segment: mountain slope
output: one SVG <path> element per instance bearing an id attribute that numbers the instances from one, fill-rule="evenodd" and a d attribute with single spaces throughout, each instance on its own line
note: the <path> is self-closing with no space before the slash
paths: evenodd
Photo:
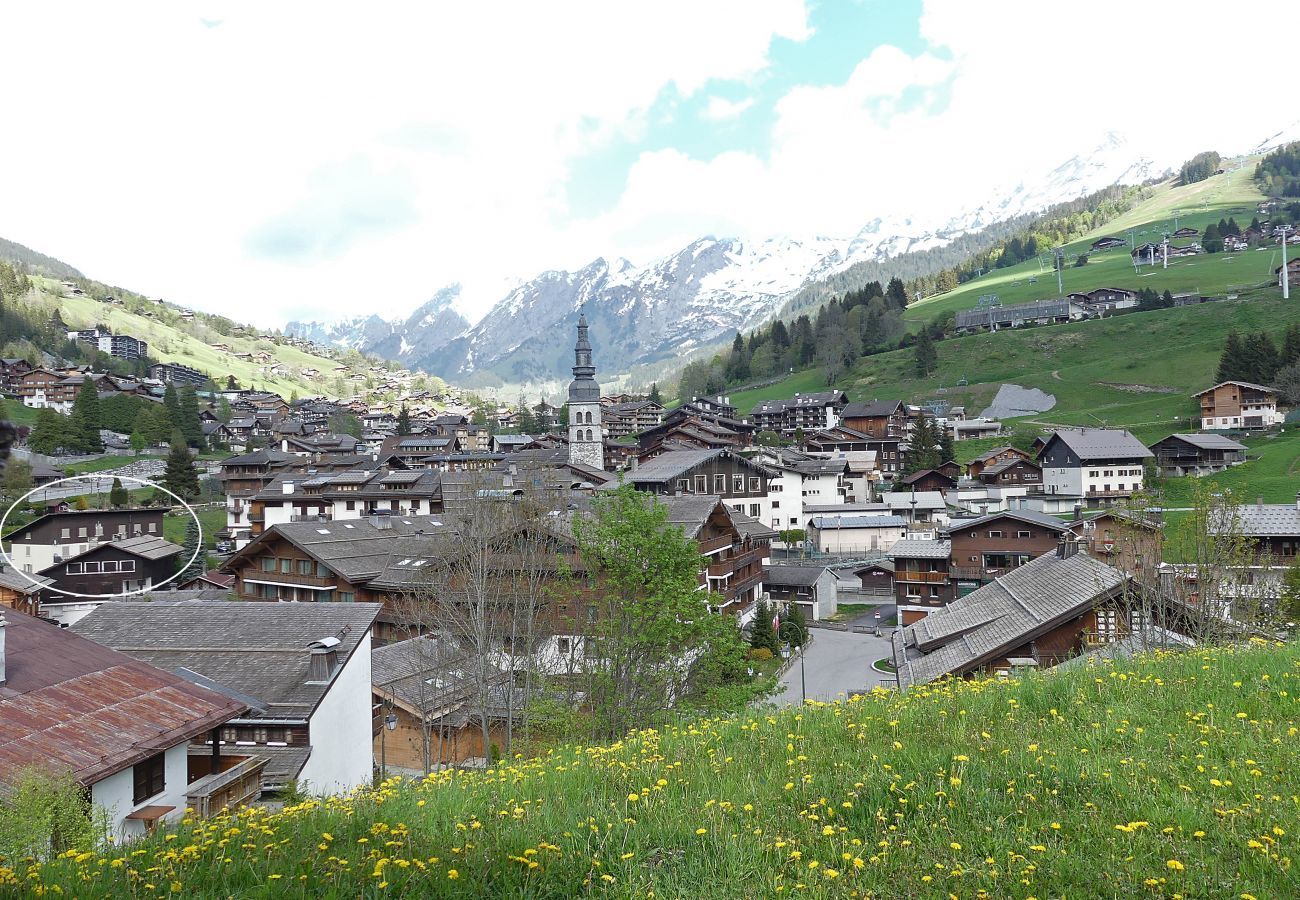
<path id="1" fill-rule="evenodd" d="M 628 262 L 598 259 L 576 272 L 548 271 L 508 292 L 476 325 L 451 336 L 449 320 L 432 329 L 420 326 L 424 307 L 407 320 L 385 323 L 372 316 L 335 324 L 289 323 L 289 333 L 378 354 L 468 384 L 557 384 L 567 377 L 572 327 L 584 305 L 607 374 L 687 355 L 775 317 L 791 299 L 826 283 L 842 281 L 842 273 L 860 271 L 945 246 L 996 223 L 1027 215 L 1123 181 L 1147 181 L 1158 169 L 1157 164 L 1136 154 L 1117 135 L 1108 135 L 1103 143 L 1041 175 L 998 190 L 990 200 L 940 223 L 895 217 L 875 217 L 853 236 L 798 239 L 779 237 L 756 240 L 704 237 L 675 253 L 637 269 Z M 438 294 L 455 296 L 455 285 Z"/>

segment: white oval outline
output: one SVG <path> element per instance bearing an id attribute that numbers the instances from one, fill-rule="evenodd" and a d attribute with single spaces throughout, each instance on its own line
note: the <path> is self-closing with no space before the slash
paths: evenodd
<path id="1" fill-rule="evenodd" d="M 103 477 L 110 477 L 154 488 L 167 494 L 186 509 L 195 523 L 199 533 L 199 544 L 189 560 L 170 577 L 147 588 L 108 594 L 101 593 L 90 594 L 67 591 L 37 582 L 15 564 L 8 552 L 0 544 L 0 555 L 12 568 L 13 572 L 36 587 L 68 597 L 88 599 L 111 599 L 146 594 L 176 579 L 188 569 L 203 551 L 203 531 L 201 522 L 193 507 L 172 491 L 149 480 L 130 476 L 115 475 L 111 476 L 94 473 L 84 473 L 54 480 L 30 490 L 15 501 L 0 517 L 0 535 L 3 535 L 8 517 L 17 507 L 34 494 L 59 484 Z"/>

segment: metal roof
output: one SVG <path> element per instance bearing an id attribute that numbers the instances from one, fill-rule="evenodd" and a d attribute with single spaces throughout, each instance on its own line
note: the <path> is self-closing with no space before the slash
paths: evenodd
<path id="1" fill-rule="evenodd" d="M 1092 428 L 1064 429 L 1055 432 L 1045 442 L 1049 444 L 1054 437 L 1068 446 L 1082 461 L 1093 459 L 1146 458 L 1154 455 L 1127 430 Z"/>
<path id="2" fill-rule="evenodd" d="M 0 685 L 0 783 L 31 767 L 66 770 L 86 785 L 127 768 L 164 749 L 184 742 L 244 712 L 245 705 L 66 630 L 11 610 L 6 610 L 6 681 Z"/>
<path id="3" fill-rule="evenodd" d="M 1220 434 L 1183 434 L 1179 433 L 1170 435 L 1156 444 L 1163 443 L 1163 440 L 1176 439 L 1199 449 L 1212 450 L 1228 450 L 1245 452 L 1247 447 Z"/>
<path id="4" fill-rule="evenodd" d="M 774 565 L 766 568 L 764 574 L 764 583 L 768 585 L 783 586 L 797 586 L 804 587 L 816 585 L 821 576 L 829 570 L 824 566 L 788 566 Z"/>
<path id="5" fill-rule="evenodd" d="M 879 516 L 818 516 L 811 519 L 812 527 L 822 530 L 834 530 L 839 529 L 901 527 L 906 526 L 906 521 L 903 517 L 888 515 Z"/>
<path id="6" fill-rule="evenodd" d="M 895 543 L 889 551 L 891 557 L 895 559 L 901 558 L 916 559 L 948 559 L 951 555 L 951 545 L 950 541 L 919 539 L 904 539 Z"/>

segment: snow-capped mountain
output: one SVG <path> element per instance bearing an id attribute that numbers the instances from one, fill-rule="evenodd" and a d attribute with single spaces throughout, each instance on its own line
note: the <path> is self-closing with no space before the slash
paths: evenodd
<path id="1" fill-rule="evenodd" d="M 333 323 L 289 323 L 286 332 L 341 347 L 356 347 L 459 383 L 554 384 L 564 380 L 572 363 L 573 325 L 584 308 L 605 374 L 625 371 L 635 365 L 681 357 L 771 319 L 796 292 L 864 261 L 884 261 L 907 253 L 944 246 L 956 238 L 1010 218 L 1039 211 L 1118 183 L 1139 183 L 1169 169 L 1135 153 L 1119 135 L 1111 134 L 1094 150 L 1068 160 L 1040 177 L 1004 187 L 988 200 L 941 223 L 901 217 L 877 217 L 849 237 L 739 239 L 706 237 L 640 268 L 625 260 L 597 259 L 578 271 L 547 271 L 514 287 L 472 326 L 451 307 L 461 292 L 458 284 L 444 289 L 404 321 L 386 322 L 374 316 Z"/>

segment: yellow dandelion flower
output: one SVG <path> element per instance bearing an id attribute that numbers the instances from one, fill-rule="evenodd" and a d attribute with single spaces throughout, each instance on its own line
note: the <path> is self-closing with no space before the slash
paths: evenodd
<path id="1" fill-rule="evenodd" d="M 448 879 L 455 880 L 460 877 L 458 870 L 453 868 L 448 871 L 447 875 Z"/>
<path id="2" fill-rule="evenodd" d="M 1185 868 L 1184 864 L 1174 858 L 1166 861 L 1167 868 L 1174 871 L 1183 871 Z"/>

